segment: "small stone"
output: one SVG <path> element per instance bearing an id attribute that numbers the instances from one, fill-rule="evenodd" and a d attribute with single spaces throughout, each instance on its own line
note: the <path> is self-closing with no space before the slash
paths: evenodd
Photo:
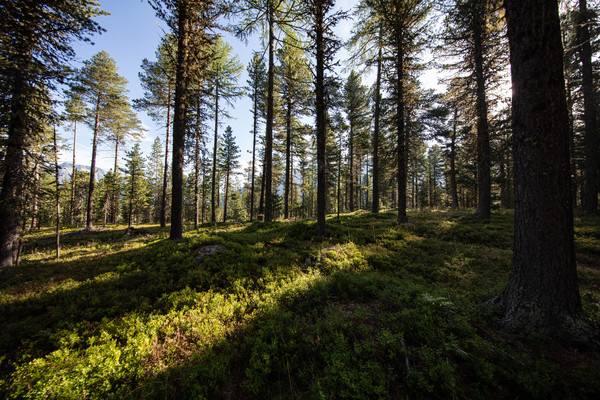
<path id="1" fill-rule="evenodd" d="M 305 260 L 305 263 L 307 266 L 311 266 L 312 265 L 312 261 L 311 261 L 310 257 Z"/>

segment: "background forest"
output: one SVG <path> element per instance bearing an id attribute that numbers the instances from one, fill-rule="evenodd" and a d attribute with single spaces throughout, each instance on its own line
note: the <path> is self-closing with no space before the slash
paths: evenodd
<path id="1" fill-rule="evenodd" d="M 142 95 L 132 99 L 115 60 L 103 49 L 76 65 L 74 43 L 88 42 L 103 31 L 101 0 L 10 0 L 0 9 L 0 394 L 8 398 L 316 398 L 362 399 L 439 398 L 593 398 L 600 393 L 600 272 L 598 95 L 599 84 L 597 2 L 481 0 L 361 0 L 349 3 L 326 0 L 147 0 L 161 22 L 161 44 L 138 67 Z M 227 37 L 260 44 L 244 66 Z M 82 129 L 89 133 L 90 156 L 83 165 L 76 150 Z M 144 153 L 146 115 L 162 130 Z M 242 132 L 236 132 L 240 99 L 251 107 Z M 99 151 L 110 152 L 110 169 L 98 168 Z M 349 37 L 336 37 L 336 26 L 351 20 Z M 250 137 L 251 149 L 244 155 L 239 144 Z M 436 76 L 437 90 L 426 81 Z"/>

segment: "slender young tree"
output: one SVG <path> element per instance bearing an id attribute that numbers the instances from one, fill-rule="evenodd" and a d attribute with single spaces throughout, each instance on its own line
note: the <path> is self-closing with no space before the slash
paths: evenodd
<path id="1" fill-rule="evenodd" d="M 253 125 L 252 133 L 253 137 L 251 171 L 250 194 L 250 222 L 252 222 L 254 217 L 255 201 L 255 173 L 257 132 L 260 119 L 265 112 L 264 108 L 265 104 L 266 86 L 266 70 L 264 60 L 259 54 L 255 52 L 250 63 L 247 68 L 247 72 L 249 77 L 247 83 L 248 83 L 247 92 L 252 101 Z"/>
<path id="2" fill-rule="evenodd" d="M 60 167 L 58 161 L 58 154 L 59 150 L 58 145 L 58 139 L 56 131 L 56 127 L 54 124 L 53 131 L 53 150 L 54 154 L 55 190 L 55 210 L 56 224 L 55 235 L 56 257 L 57 260 L 60 259 L 60 218 L 61 214 L 60 209 Z"/>
<path id="3" fill-rule="evenodd" d="M 71 44 L 72 40 L 89 40 L 87 36 L 102 31 L 94 17 L 103 14 L 97 2 L 92 0 L 67 0 L 58 2 L 49 0 L 23 0 L 6 2 L 0 8 L 0 58 L 2 62 L 0 69 L 0 80 L 5 91 L 0 98 L 6 111 L 6 142 L 3 157 L 4 172 L 1 183 L 0 198 L 0 266 L 12 266 L 16 260 L 21 227 L 20 212 L 23 208 L 22 199 L 22 184 L 24 180 L 24 155 L 28 147 L 28 137 L 31 133 L 36 132 L 46 118 L 45 111 L 38 108 L 40 102 L 50 104 L 48 89 L 53 87 L 54 82 L 63 79 L 67 71 L 66 64 L 75 56 Z"/>
<path id="4" fill-rule="evenodd" d="M 238 160 L 240 152 L 239 148 L 236 144 L 233 136 L 231 127 L 227 125 L 223 138 L 222 155 L 220 169 L 225 175 L 224 207 L 223 216 L 223 222 L 226 222 L 227 218 L 227 210 L 229 197 L 230 181 L 231 176 L 240 165 Z"/>
<path id="5" fill-rule="evenodd" d="M 568 118 L 562 65 L 563 55 L 557 0 L 505 0 L 513 93 L 512 125 L 514 134 L 515 176 L 515 235 L 512 271 L 505 289 L 493 302 L 502 312 L 501 326 L 508 331 L 549 335 L 567 343 L 600 346 L 598 332 L 591 328 L 583 315 L 578 287 L 574 244 L 572 194 L 570 187 L 569 139 Z"/>
<path id="6" fill-rule="evenodd" d="M 128 226 L 132 226 L 134 219 L 134 215 L 139 214 L 139 210 L 145 208 L 147 189 L 147 183 L 145 177 L 146 169 L 144 163 L 146 162 L 142 156 L 139 143 L 135 143 L 134 147 L 126 153 L 125 169 L 123 171 L 127 180 L 127 189 L 126 189 L 128 204 Z"/>

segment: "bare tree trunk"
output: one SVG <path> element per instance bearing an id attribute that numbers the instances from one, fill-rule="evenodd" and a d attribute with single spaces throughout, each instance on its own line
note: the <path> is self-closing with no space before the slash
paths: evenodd
<path id="1" fill-rule="evenodd" d="M 349 211 L 352 212 L 355 210 L 354 204 L 355 192 L 355 187 L 354 183 L 355 179 L 355 174 L 354 157 L 355 159 L 354 150 L 354 139 L 353 124 L 350 124 L 350 128 L 348 144 L 349 154 L 348 152 L 349 162 L 349 190 L 350 194 L 349 201 Z"/>
<path id="2" fill-rule="evenodd" d="M 256 145 L 256 141 L 258 122 L 258 99 L 257 90 L 255 90 L 254 95 L 254 104 L 253 127 L 253 135 L 252 156 L 251 187 L 250 210 L 250 222 L 253 222 L 255 203 L 255 159 Z"/>
<path id="3" fill-rule="evenodd" d="M 397 156 L 398 170 L 397 174 L 398 196 L 398 210 L 397 223 L 405 222 L 408 220 L 406 210 L 407 163 L 406 156 L 406 143 L 405 124 L 404 83 L 404 59 L 402 37 L 397 34 L 396 42 L 397 60 L 396 58 L 397 88 L 397 97 L 396 101 L 397 113 Z"/>
<path id="4" fill-rule="evenodd" d="M 56 254 L 56 260 L 60 259 L 60 189 L 59 174 L 60 170 L 58 162 L 58 151 L 56 130 L 56 126 L 54 126 L 53 133 L 54 154 L 55 174 L 55 191 L 56 189 L 55 198 L 56 224 L 55 236 Z"/>
<path id="5" fill-rule="evenodd" d="M 562 65 L 563 54 L 561 42 L 557 0 L 545 0 L 542 7 L 539 1 L 523 0 L 505 0 L 507 16 L 513 89 L 513 118 L 516 204 L 515 209 L 515 236 L 513 252 L 513 268 L 506 288 L 492 303 L 503 311 L 501 326 L 508 331 L 549 335 L 568 343 L 600 346 L 598 334 L 586 321 L 582 311 L 577 279 L 573 227 L 572 193 L 570 187 L 569 142 L 568 120 Z"/>
<path id="6" fill-rule="evenodd" d="M 264 220 L 269 223 L 273 217 L 272 180 L 272 158 L 273 136 L 273 128 L 274 112 L 273 108 L 274 74 L 274 20 L 274 13 L 271 2 L 269 2 L 267 14 L 268 22 L 268 51 L 269 55 L 268 66 L 267 108 L 267 113 L 265 137 L 265 159 L 263 179 L 265 203 L 264 208 Z"/>
<path id="7" fill-rule="evenodd" d="M 76 148 L 77 126 L 77 121 L 74 121 L 73 147 L 72 175 L 71 176 L 72 181 L 71 184 L 71 200 L 70 215 L 69 219 L 71 227 L 74 223 L 74 215 L 75 193 L 75 185 L 76 163 Z"/>
<path id="8" fill-rule="evenodd" d="M 199 97 L 197 100 L 196 121 L 195 153 L 194 168 L 195 179 L 194 182 L 194 229 L 197 230 L 199 226 L 199 201 L 200 167 L 200 139 L 201 131 L 200 102 Z"/>
<path id="9" fill-rule="evenodd" d="M 322 1 L 317 1 L 315 5 L 316 69 L 316 128 L 317 150 L 317 230 L 320 235 L 326 235 L 326 202 L 327 188 L 326 173 L 327 169 L 326 162 L 326 116 L 325 91 L 324 73 L 325 67 L 325 45 L 324 34 L 325 30 L 324 21 L 324 5 Z"/>
<path id="10" fill-rule="evenodd" d="M 32 230 L 36 228 L 38 224 L 38 203 L 39 181 L 39 155 L 35 155 L 35 161 L 33 175 L 33 188 L 32 211 L 32 217 L 30 229 Z"/>
<path id="11" fill-rule="evenodd" d="M 378 213 L 380 208 L 379 207 L 380 198 L 379 187 L 380 186 L 379 179 L 379 149 L 380 127 L 381 80 L 382 54 L 382 47 L 379 48 L 377 63 L 377 71 L 375 91 L 374 127 L 373 140 L 373 194 L 372 213 Z M 380 34 L 381 36 L 381 29 Z"/>
<path id="12" fill-rule="evenodd" d="M 169 169 L 168 158 L 169 147 L 169 143 L 171 120 L 171 95 L 172 93 L 171 88 L 171 84 L 170 80 L 168 81 L 167 106 L 166 136 L 165 141 L 165 156 L 164 169 L 163 180 L 162 193 L 160 213 L 160 223 L 161 227 L 166 227 L 167 202 L 166 200 L 167 196 L 168 174 Z"/>
<path id="13" fill-rule="evenodd" d="M 291 97 L 288 97 L 287 101 L 286 120 L 286 161 L 285 170 L 284 205 L 284 219 L 288 220 L 289 216 L 290 189 L 291 183 L 291 140 L 292 142 L 291 133 L 291 124 L 292 120 L 291 116 L 292 110 Z"/>
<path id="14" fill-rule="evenodd" d="M 489 219 L 491 206 L 491 174 L 490 176 L 491 163 L 489 137 L 489 128 L 487 116 L 487 106 L 485 80 L 483 61 L 483 41 L 482 37 L 485 27 L 485 22 L 479 10 L 474 11 L 474 23 L 473 32 L 474 34 L 476 93 L 477 125 L 477 149 L 478 193 L 478 206 L 477 213 L 480 219 Z"/>
<path id="15" fill-rule="evenodd" d="M 185 4 L 180 4 L 178 8 L 178 33 L 177 37 L 178 43 L 176 75 L 175 100 L 175 105 L 173 127 L 173 154 L 172 177 L 172 195 L 170 239 L 174 240 L 182 238 L 183 228 L 183 172 L 185 123 L 187 92 L 187 84 L 189 43 L 190 19 L 188 14 L 190 11 Z"/>
<path id="16" fill-rule="evenodd" d="M 228 196 L 229 182 L 230 172 L 228 169 L 226 172 L 225 186 L 224 201 L 224 205 L 223 222 L 226 222 L 227 218 L 227 210 Z"/>
<path id="17" fill-rule="evenodd" d="M 213 158 L 212 175 L 211 198 L 211 223 L 216 223 L 216 211 L 218 204 L 217 205 L 216 195 L 215 191 L 218 190 L 218 183 L 216 178 L 217 162 L 218 140 L 218 113 L 219 91 L 219 83 L 218 76 L 215 84 L 215 116 L 214 135 Z"/>
<path id="18" fill-rule="evenodd" d="M 100 112 L 100 108 L 101 98 L 98 94 L 96 105 L 95 114 L 95 120 L 93 138 L 93 142 L 91 159 L 90 174 L 90 180 L 89 184 L 87 204 L 86 225 L 86 230 L 91 230 L 93 227 L 93 198 L 95 186 L 95 179 L 96 155 L 97 151 L 99 130 Z"/>

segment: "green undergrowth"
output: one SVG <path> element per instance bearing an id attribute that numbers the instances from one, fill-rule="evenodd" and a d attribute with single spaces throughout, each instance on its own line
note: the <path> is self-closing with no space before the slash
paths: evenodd
<path id="1" fill-rule="evenodd" d="M 187 232 L 180 242 L 167 240 L 168 230 L 146 225 L 137 237 L 124 236 L 122 226 L 91 232 L 73 232 L 61 238 L 63 259 L 55 262 L 52 251 L 54 240 L 50 230 L 26 236 L 22 266 L 0 271 L 0 397 L 12 399 L 165 399 L 365 399 L 450 398 L 479 399 L 510 398 L 594 398 L 600 391 L 600 355 L 563 347 L 547 338 L 510 336 L 495 329 L 499 318 L 481 304 L 501 292 L 510 271 L 513 216 L 507 212 L 494 213 L 490 221 L 481 221 L 467 212 L 412 212 L 408 223 L 396 225 L 394 213 L 355 213 L 328 219 L 328 236 L 317 237 L 314 222 L 284 222 L 220 225 Z M 584 310 L 595 325 L 600 324 L 600 218 L 579 216 L 576 220 L 576 247 Z M 197 250 L 207 245 L 224 245 L 226 250 L 197 261 Z"/>

